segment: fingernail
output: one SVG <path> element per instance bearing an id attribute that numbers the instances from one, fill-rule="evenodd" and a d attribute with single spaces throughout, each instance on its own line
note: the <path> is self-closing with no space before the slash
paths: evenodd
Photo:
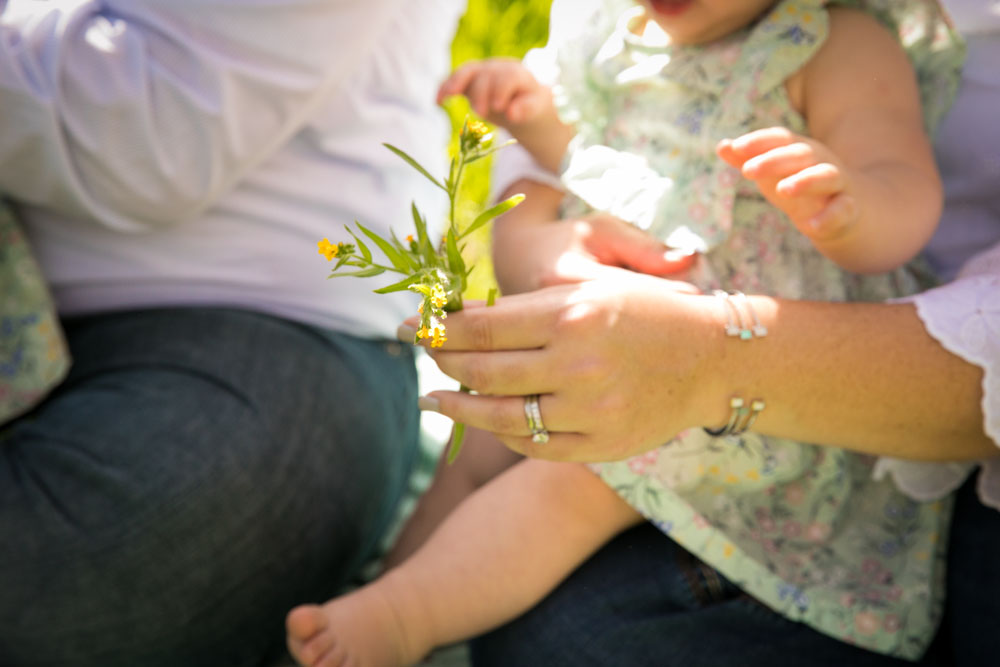
<path id="1" fill-rule="evenodd" d="M 430 396 L 421 396 L 418 400 L 418 406 L 420 410 L 440 413 L 440 403 L 438 399 Z"/>
<path id="2" fill-rule="evenodd" d="M 398 340 L 413 345 L 415 342 L 416 332 L 417 330 L 412 326 L 405 324 L 401 324 L 397 329 L 396 335 Z"/>
<path id="3" fill-rule="evenodd" d="M 696 253 L 693 250 L 672 248 L 664 251 L 663 257 L 666 261 L 673 262 L 679 261 L 690 257 Z"/>

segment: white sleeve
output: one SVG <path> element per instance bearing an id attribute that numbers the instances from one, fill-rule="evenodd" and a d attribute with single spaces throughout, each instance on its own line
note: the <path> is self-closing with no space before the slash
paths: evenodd
<path id="1" fill-rule="evenodd" d="M 950 352 L 983 369 L 983 399 L 984 431 L 1000 448 L 1000 244 L 970 260 L 955 281 L 911 298 L 928 332 Z M 974 466 L 967 464 L 928 464 L 885 458 L 878 460 L 876 475 L 890 474 L 902 491 L 919 500 L 937 498 L 960 486 Z M 987 505 L 1000 509 L 1000 457 L 981 462 L 982 472 L 978 481 L 980 499 Z"/>
<path id="2" fill-rule="evenodd" d="M 0 0 L 0 107 L 5 117 L 0 137 L 0 191 L 21 200 L 125 230 L 189 219 L 212 203 L 252 167 L 276 150 L 371 49 L 391 12 L 402 0 L 92 0 Z"/>

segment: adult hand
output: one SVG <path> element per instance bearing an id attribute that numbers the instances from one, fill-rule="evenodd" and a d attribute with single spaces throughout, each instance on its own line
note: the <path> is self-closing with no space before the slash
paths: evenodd
<path id="1" fill-rule="evenodd" d="M 429 352 L 442 370 L 479 394 L 434 391 L 422 400 L 422 406 L 473 426 L 496 433 L 509 448 L 532 457 L 571 461 L 598 461 L 624 458 L 658 446 L 689 426 L 718 422 L 723 416 L 712 397 L 719 393 L 712 380 L 722 374 L 709 367 L 722 358 L 719 349 L 724 338 L 721 316 L 709 297 L 678 292 L 666 280 L 618 270 L 615 278 L 547 288 L 535 292 L 501 298 L 492 308 L 470 306 L 447 317 L 447 345 Z M 543 445 L 532 442 L 524 411 L 524 396 L 539 394 L 542 417 L 551 439 Z M 412 341 L 412 331 L 403 331 L 400 336 Z"/>
<path id="2" fill-rule="evenodd" d="M 684 272 L 696 261 L 694 256 L 671 249 L 638 229 L 608 214 L 597 213 L 573 219 L 557 220 L 559 204 L 565 194 L 533 181 L 518 181 L 503 196 L 521 192 L 527 195 L 524 202 L 500 218 L 495 225 L 493 244 L 494 263 L 497 280 L 504 294 L 515 294 L 550 286 L 599 279 L 619 280 L 625 276 L 623 270 L 683 280 Z M 677 281 L 673 286 L 677 290 L 693 292 L 695 287 Z"/>

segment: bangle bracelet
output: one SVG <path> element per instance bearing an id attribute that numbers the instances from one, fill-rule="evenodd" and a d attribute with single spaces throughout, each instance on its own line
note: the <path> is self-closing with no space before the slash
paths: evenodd
<path id="1" fill-rule="evenodd" d="M 758 337 L 764 337 L 768 333 L 767 328 L 763 326 L 758 318 L 750 300 L 743 292 L 736 291 L 735 294 L 736 299 L 741 303 L 753 322 L 752 330 L 754 335 Z"/>
<path id="2" fill-rule="evenodd" d="M 729 294 L 721 290 L 714 290 L 713 295 L 721 302 L 726 321 L 724 329 L 727 336 L 734 337 L 741 336 L 741 328 L 736 324 L 739 317 L 739 312 L 731 299 Z"/>
<path id="3" fill-rule="evenodd" d="M 742 340 L 750 340 L 755 337 L 765 337 L 769 331 L 761 323 L 748 297 L 742 292 L 738 291 L 728 292 L 721 290 L 714 290 L 713 295 L 721 302 L 725 316 L 725 324 L 724 329 L 727 336 L 738 337 Z"/>
<path id="4" fill-rule="evenodd" d="M 729 403 L 731 411 L 726 424 L 716 429 L 702 428 L 706 433 L 714 437 L 723 437 L 731 435 L 741 435 L 749 429 L 766 406 L 765 400 L 757 398 L 753 399 L 747 407 L 742 397 L 733 396 Z"/>

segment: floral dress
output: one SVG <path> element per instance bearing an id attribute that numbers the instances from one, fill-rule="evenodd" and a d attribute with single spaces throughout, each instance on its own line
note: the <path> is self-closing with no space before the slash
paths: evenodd
<path id="1" fill-rule="evenodd" d="M 69 357 L 48 289 L 22 232 L 8 207 L 0 201 L 0 425 L 28 410 L 46 395 L 50 389 L 62 379 L 69 367 Z"/>
<path id="2" fill-rule="evenodd" d="M 553 55 L 558 75 L 553 91 L 562 116 L 579 130 L 565 160 L 562 180 L 569 193 L 566 215 L 593 209 L 611 212 L 675 246 L 703 253 L 693 279 L 704 290 L 716 288 L 813 300 L 870 302 L 912 293 L 930 286 L 932 279 L 915 264 L 878 276 L 854 276 L 821 255 L 757 189 L 714 154 L 718 140 L 776 124 L 806 134 L 806 120 L 790 106 L 783 83 L 815 54 L 827 35 L 828 15 L 822 0 L 783 0 L 750 27 L 706 46 L 670 47 L 645 41 L 632 30 L 643 10 L 630 2 L 611 0 L 584 24 L 587 31 L 558 45 Z M 775 611 L 842 640 L 873 650 L 916 660 L 934 635 L 942 607 L 944 555 L 950 508 L 949 502 L 918 503 L 901 494 L 891 482 L 873 480 L 873 458 L 846 451 L 749 433 L 714 438 L 700 428 L 686 431 L 661 447 L 628 460 L 595 465 L 594 470 L 628 502 L 673 539 Z M 956 89 L 964 50 L 933 2 L 858 2 L 899 34 L 920 76 L 928 130 L 942 117 Z"/>

